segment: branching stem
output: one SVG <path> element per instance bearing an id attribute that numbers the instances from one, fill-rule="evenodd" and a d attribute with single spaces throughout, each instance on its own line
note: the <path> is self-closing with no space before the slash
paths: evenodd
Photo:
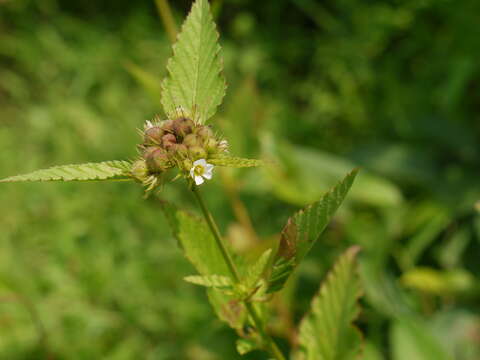
<path id="1" fill-rule="evenodd" d="M 222 239 L 219 230 L 200 193 L 197 186 L 193 185 L 192 190 L 199 204 L 207 224 L 215 239 L 217 245 L 222 254 L 233 279 L 236 283 L 240 283 L 240 276 L 231 256 Z M 257 329 L 267 349 L 274 358 L 278 360 L 286 360 L 286 359 L 274 341 L 265 331 L 265 327 L 261 319 L 252 303 L 248 301 L 244 301 L 245 306 Z"/>

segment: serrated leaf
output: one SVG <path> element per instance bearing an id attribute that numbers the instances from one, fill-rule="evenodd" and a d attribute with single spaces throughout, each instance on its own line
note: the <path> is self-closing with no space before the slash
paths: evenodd
<path id="1" fill-rule="evenodd" d="M 235 157 L 225 156 L 221 156 L 223 157 L 213 158 L 209 159 L 208 162 L 214 165 L 218 166 L 238 168 L 247 167 L 257 167 L 263 165 L 263 161 L 256 159 L 251 159 Z"/>
<path id="2" fill-rule="evenodd" d="M 210 287 L 220 289 L 233 289 L 233 284 L 230 278 L 225 276 L 217 275 L 207 275 L 205 276 L 195 275 L 183 277 L 185 281 L 198 285 L 206 287 Z"/>
<path id="3" fill-rule="evenodd" d="M 0 182 L 23 182 L 46 181 L 90 181 L 113 180 L 131 179 L 130 172 L 131 164 L 127 161 L 104 161 L 106 162 L 55 166 L 47 169 L 37 170 L 27 174 L 19 175 L 10 177 L 0 180 Z"/>
<path id="4" fill-rule="evenodd" d="M 169 75 L 162 83 L 162 104 L 168 117 L 174 117 L 180 109 L 197 122 L 204 123 L 213 115 L 220 104 L 225 94 L 226 84 L 222 74 L 222 62 L 219 55 L 220 47 L 217 41 L 219 36 L 210 11 L 209 1 L 205 0 L 197 0 L 193 5 L 191 11 L 183 25 L 177 41 L 173 47 L 173 57 L 168 61 L 167 68 Z"/>
<path id="5" fill-rule="evenodd" d="M 298 212 L 291 217 L 282 231 L 279 248 L 275 256 L 274 263 L 268 286 L 267 293 L 275 292 L 281 289 L 290 275 L 315 243 L 325 228 L 328 224 L 350 189 L 357 174 L 358 170 L 355 170 L 350 173 L 332 189 L 323 196 L 320 200 Z"/>
<path id="6" fill-rule="evenodd" d="M 294 360 L 348 360 L 357 358 L 361 347 L 361 336 L 359 332 L 352 324 L 359 314 L 358 300 L 361 294 L 361 288 L 355 260 L 359 247 L 351 247 L 338 260 L 333 269 L 321 287 L 319 292 L 312 301 L 310 312 L 302 321 L 299 328 L 299 348 Z"/>
<path id="7" fill-rule="evenodd" d="M 201 276 L 209 276 L 213 275 L 225 277 L 232 280 L 228 268 L 218 247 L 205 222 L 194 216 L 178 209 L 170 203 L 162 202 L 162 208 L 172 229 L 173 233 L 176 238 L 186 257 L 194 266 Z M 207 291 L 210 302 L 220 319 L 224 320 L 233 328 L 238 329 L 242 327 L 246 320 L 245 309 L 242 303 L 233 297 L 210 287 Z"/>

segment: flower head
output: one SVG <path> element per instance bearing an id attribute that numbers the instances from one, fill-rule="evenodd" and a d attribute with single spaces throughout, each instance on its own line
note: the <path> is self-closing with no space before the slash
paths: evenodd
<path id="1" fill-rule="evenodd" d="M 204 181 L 205 179 L 209 180 L 212 178 L 212 174 L 214 167 L 214 165 L 207 163 L 207 162 L 204 158 L 194 161 L 193 166 L 190 170 L 190 175 L 195 182 L 196 185 L 201 185 Z"/>

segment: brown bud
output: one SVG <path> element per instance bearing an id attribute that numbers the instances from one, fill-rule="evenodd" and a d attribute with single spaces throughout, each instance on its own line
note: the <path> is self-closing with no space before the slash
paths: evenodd
<path id="1" fill-rule="evenodd" d="M 192 158 L 197 159 L 206 158 L 207 154 L 207 153 L 204 148 L 203 148 L 199 146 L 194 146 L 189 148 L 189 152 L 190 152 Z"/>
<path id="2" fill-rule="evenodd" d="M 167 149 L 171 147 L 172 145 L 176 143 L 176 139 L 175 135 L 168 133 L 169 134 L 165 134 L 162 138 L 162 144 L 165 149 Z"/>
<path id="3" fill-rule="evenodd" d="M 145 159 L 150 156 L 150 154 L 160 148 L 156 146 L 150 146 L 148 147 L 144 147 L 143 150 L 142 155 L 144 159 Z"/>
<path id="4" fill-rule="evenodd" d="M 161 126 L 164 131 L 164 132 L 168 132 L 173 133 L 174 131 L 174 124 L 173 120 L 167 120 L 163 122 Z"/>
<path id="5" fill-rule="evenodd" d="M 164 132 L 160 126 L 154 126 L 145 130 L 144 135 L 144 142 L 149 145 L 152 144 L 160 144 L 161 142 L 162 137 L 164 134 Z"/>
<path id="6" fill-rule="evenodd" d="M 173 144 L 168 150 L 170 151 L 168 152 L 174 156 L 179 156 L 183 158 L 187 156 L 188 155 L 188 151 L 187 147 L 183 144 Z"/>
<path id="7" fill-rule="evenodd" d="M 153 172 L 159 172 L 164 171 L 170 167 L 170 162 L 168 156 L 164 151 L 164 150 L 160 148 L 156 148 L 153 152 L 149 153 L 146 159 L 146 162 L 149 170 Z"/>
<path id="8" fill-rule="evenodd" d="M 194 125 L 193 121 L 187 118 L 183 117 L 174 120 L 173 127 L 175 134 L 183 137 L 191 133 Z"/>

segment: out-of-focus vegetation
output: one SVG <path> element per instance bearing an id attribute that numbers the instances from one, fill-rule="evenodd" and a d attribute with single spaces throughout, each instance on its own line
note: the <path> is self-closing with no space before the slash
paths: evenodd
<path id="1" fill-rule="evenodd" d="M 354 166 L 363 167 L 345 206 L 288 285 L 288 291 L 274 301 L 277 309 L 273 330 L 284 350 L 296 342 L 293 330 L 335 257 L 352 243 L 362 245 L 361 276 L 365 291 L 359 325 L 365 336 L 364 359 L 473 360 L 480 358 L 480 43 L 478 33 L 480 3 L 475 0 L 336 1 L 294 0 L 285 1 L 215 0 L 213 5 L 221 33 L 229 91 L 225 103 L 213 121 L 229 140 L 235 155 L 272 159 L 277 164 L 264 169 L 220 172 L 203 190 L 229 239 L 240 252 L 257 255 L 277 236 L 288 215 L 298 207 L 317 200 L 326 189 Z M 236 359 L 233 334 L 214 315 L 202 290 L 180 280 L 194 272 L 176 246 L 155 198 L 142 200 L 142 188 L 129 183 L 5 184 L 0 187 L 0 359 Z M 0 6 L 0 178 L 52 165 L 135 157 L 136 129 L 160 110 L 159 85 L 171 47 L 153 2 L 107 1 L 1 0 Z M 160 195 L 193 209 L 193 200 L 182 184 L 167 184 Z M 178 24 L 191 4 L 187 1 L 171 1 Z M 244 358 L 263 359 L 262 354 L 254 352 Z"/>

